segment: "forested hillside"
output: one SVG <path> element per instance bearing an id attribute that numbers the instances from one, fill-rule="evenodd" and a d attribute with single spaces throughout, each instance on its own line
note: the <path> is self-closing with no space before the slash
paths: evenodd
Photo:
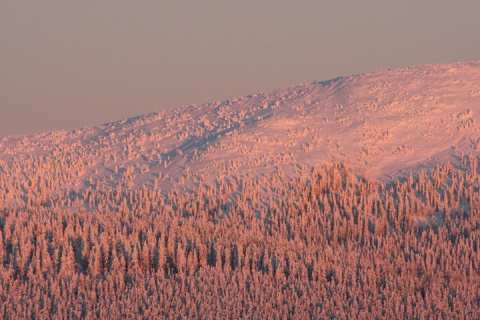
<path id="1" fill-rule="evenodd" d="M 185 107 L 88 128 L 0 138 L 0 319 L 107 319 L 111 318 L 178 319 L 261 319 L 372 319 L 389 318 L 423 319 L 478 318 L 480 311 L 480 176 L 477 169 L 480 153 L 480 62 L 408 67 L 325 81 L 198 106 Z"/>
<path id="2" fill-rule="evenodd" d="M 132 190 L 120 187 L 107 190 L 71 190 L 45 197 L 32 197 L 20 205 L 4 205 L 0 212 L 0 317 L 5 319 L 28 318 L 88 319 L 93 318 L 270 318 L 316 319 L 327 318 L 349 319 L 396 318 L 476 318 L 480 312 L 480 176 L 477 172 L 478 158 L 467 155 L 457 163 L 446 164 L 407 178 L 386 183 L 356 175 L 344 164 L 302 167 L 294 177 L 281 172 L 250 179 L 219 178 L 214 182 L 201 184 L 191 193 L 163 192 L 157 187 Z"/>

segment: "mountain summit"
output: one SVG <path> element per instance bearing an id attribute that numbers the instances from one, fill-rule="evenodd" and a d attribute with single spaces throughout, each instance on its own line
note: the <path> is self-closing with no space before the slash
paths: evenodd
<path id="1" fill-rule="evenodd" d="M 15 189 L 21 190 L 21 185 L 42 185 L 52 191 L 68 188 L 77 190 L 111 188 L 121 185 L 130 188 L 158 185 L 164 190 L 190 188 L 201 182 L 224 178 L 254 177 L 275 172 L 288 175 L 304 165 L 320 165 L 341 161 L 360 174 L 383 180 L 430 167 L 438 163 L 453 161 L 463 154 L 480 153 L 480 131 L 478 120 L 480 113 L 480 62 L 471 62 L 411 67 L 383 71 L 313 83 L 199 106 L 190 106 L 105 124 L 97 127 L 0 138 L 0 170 L 3 174 L 5 200 L 17 197 Z"/>
<path id="2" fill-rule="evenodd" d="M 479 318 L 480 187 L 479 161 L 480 63 L 458 63 L 391 70 L 306 85 L 221 102 L 172 110 L 79 130 L 2 138 L 0 153 L 0 318 L 178 318 L 289 318 L 294 319 L 363 318 Z"/>

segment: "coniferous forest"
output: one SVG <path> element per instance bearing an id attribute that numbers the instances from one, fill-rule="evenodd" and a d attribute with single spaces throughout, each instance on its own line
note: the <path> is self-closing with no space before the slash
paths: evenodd
<path id="1" fill-rule="evenodd" d="M 469 156 L 454 164 L 446 163 L 428 171 L 387 182 L 381 182 L 356 175 L 343 163 L 322 167 L 303 167 L 294 175 L 287 176 L 279 172 L 252 179 L 220 179 L 213 183 L 200 183 L 189 192 L 163 191 L 157 187 L 132 190 L 122 185 L 106 190 L 97 190 L 92 186 L 82 191 L 66 190 L 49 193 L 41 191 L 55 187 L 42 179 L 32 180 L 28 186 L 9 184 L 5 175 L 0 174 L 0 184 L 4 190 L 25 188 L 23 200 L 10 204 L 4 196 L 0 214 L 0 319 L 36 318 L 81 319 L 133 318 L 156 319 L 228 318 L 355 319 L 394 318 L 418 319 L 457 318 L 477 318 L 480 313 L 480 176 L 477 172 L 477 158 Z"/>

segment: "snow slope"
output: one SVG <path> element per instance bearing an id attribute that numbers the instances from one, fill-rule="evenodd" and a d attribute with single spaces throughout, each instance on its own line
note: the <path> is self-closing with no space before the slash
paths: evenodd
<path id="1" fill-rule="evenodd" d="M 247 176 L 253 177 L 268 173 L 290 174 L 302 165 L 327 164 L 333 161 L 344 161 L 360 174 L 383 180 L 427 168 L 437 163 L 455 160 L 463 154 L 480 154 L 480 62 L 411 67 L 377 72 L 320 82 L 203 105 L 185 107 L 106 124 L 96 127 L 21 136 L 0 137 L 0 190 L 14 198 L 17 189 L 27 193 L 29 185 L 40 185 L 47 190 L 127 187 L 158 186 L 165 190 L 189 188 L 200 182 L 224 178 L 237 179 Z"/>

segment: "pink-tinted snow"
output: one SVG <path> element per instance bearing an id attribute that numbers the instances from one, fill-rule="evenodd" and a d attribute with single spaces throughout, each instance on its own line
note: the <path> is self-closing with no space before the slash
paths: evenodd
<path id="1" fill-rule="evenodd" d="M 237 178 L 275 172 L 290 174 L 301 165 L 321 165 L 336 161 L 343 161 L 360 174 L 383 180 L 401 175 L 411 170 L 416 171 L 427 168 L 441 162 L 453 161 L 463 154 L 480 154 L 480 62 L 430 65 L 383 71 L 303 85 L 281 90 L 197 106 L 191 106 L 106 124 L 98 127 L 21 136 L 0 137 L 0 170 L 19 180 L 41 173 L 44 177 L 57 175 L 66 170 L 70 173 L 61 187 L 84 189 L 90 185 L 99 188 L 116 186 L 120 182 L 134 188 L 141 186 L 158 184 L 164 189 L 191 187 L 200 181 L 208 181 L 224 177 Z"/>

